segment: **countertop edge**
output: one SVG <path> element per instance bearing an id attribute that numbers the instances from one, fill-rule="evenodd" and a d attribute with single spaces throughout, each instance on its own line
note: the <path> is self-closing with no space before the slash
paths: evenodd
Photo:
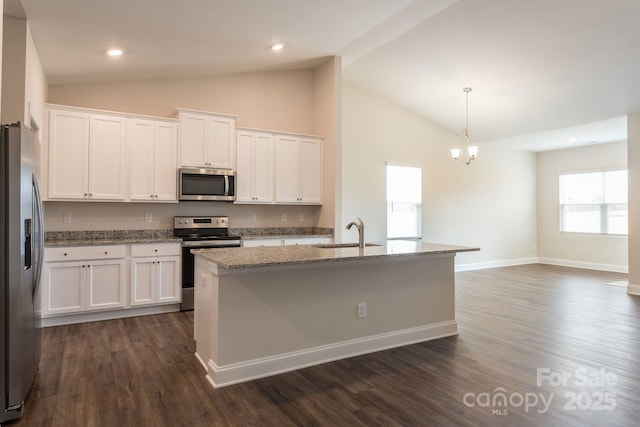
<path id="1" fill-rule="evenodd" d="M 206 255 L 211 252 L 206 249 L 192 249 L 192 253 L 201 256 L 207 260 L 216 264 L 220 268 L 231 270 L 237 270 L 255 268 L 260 268 L 284 266 L 294 265 L 315 264 L 338 263 L 350 261 L 367 261 L 379 259 L 414 257 L 444 254 L 455 254 L 461 252 L 468 252 L 479 251 L 481 248 L 448 245 L 451 249 L 439 249 L 410 252 L 371 254 L 365 255 L 361 254 L 350 256 L 337 256 L 326 258 L 302 259 L 296 259 L 276 261 L 268 261 L 256 263 L 245 263 L 231 264 L 223 262 Z"/>

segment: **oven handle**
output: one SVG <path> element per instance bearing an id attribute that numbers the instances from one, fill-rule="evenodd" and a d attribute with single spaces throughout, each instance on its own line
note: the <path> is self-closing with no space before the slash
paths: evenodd
<path id="1" fill-rule="evenodd" d="M 183 241 L 182 247 L 193 248 L 216 248 L 237 247 L 241 247 L 241 240 L 226 240 L 224 241 L 214 241 L 216 242 L 208 241 Z"/>

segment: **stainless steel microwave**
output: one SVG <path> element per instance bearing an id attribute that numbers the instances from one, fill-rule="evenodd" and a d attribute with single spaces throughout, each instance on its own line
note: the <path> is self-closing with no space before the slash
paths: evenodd
<path id="1" fill-rule="evenodd" d="M 232 170 L 203 168 L 180 168 L 178 180 L 179 182 L 179 200 L 204 201 L 235 201 L 235 174 Z"/>

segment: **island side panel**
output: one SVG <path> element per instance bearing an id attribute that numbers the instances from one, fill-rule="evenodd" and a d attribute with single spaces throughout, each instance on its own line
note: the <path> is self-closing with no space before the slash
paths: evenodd
<path id="1" fill-rule="evenodd" d="M 194 338 L 196 342 L 196 356 L 206 371 L 208 360 L 217 359 L 218 325 L 218 282 L 213 277 L 210 272 L 211 268 L 211 263 L 201 257 L 195 256 L 194 275 Z"/>
<path id="2" fill-rule="evenodd" d="M 255 269 L 215 269 L 211 279 L 217 284 L 218 300 L 217 345 L 217 354 L 211 354 L 211 361 L 217 370 L 224 370 L 225 366 L 246 363 L 267 358 L 277 358 L 294 352 L 307 351 L 312 352 L 324 346 L 338 345 L 355 340 L 435 325 L 448 324 L 447 335 L 456 334 L 454 296 L 454 254 L 438 254 L 365 261 L 334 262 Z M 367 303 L 367 317 L 357 320 L 357 303 Z M 412 334 L 413 342 L 432 338 L 428 335 L 416 340 Z M 375 350 L 364 346 L 366 352 Z"/>

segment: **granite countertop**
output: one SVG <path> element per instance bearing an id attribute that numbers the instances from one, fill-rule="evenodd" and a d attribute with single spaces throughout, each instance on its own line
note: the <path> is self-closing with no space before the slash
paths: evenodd
<path id="1" fill-rule="evenodd" d="M 370 246 L 363 249 L 356 247 L 328 248 L 320 248 L 312 245 L 294 246 L 246 248 L 202 249 L 193 249 L 193 253 L 215 263 L 220 267 L 229 269 L 317 263 L 334 262 L 368 259 L 430 255 L 474 251 L 480 250 L 479 248 L 456 246 L 412 241 L 394 240 L 375 246 Z"/>
<path id="2" fill-rule="evenodd" d="M 173 230 L 105 230 L 101 231 L 53 231 L 45 233 L 45 247 L 105 245 L 131 244 L 150 243 L 181 242 L 181 239 L 173 236 Z M 265 228 L 237 228 L 229 230 L 231 235 L 238 236 L 245 240 L 258 239 L 268 239 L 306 237 L 333 237 L 333 229 L 329 228 L 307 227 L 267 227 Z"/>
<path id="3" fill-rule="evenodd" d="M 172 235 L 172 230 L 111 230 L 107 231 L 80 231 L 58 232 L 45 232 L 45 247 L 87 246 L 102 245 L 136 244 L 182 242 L 181 238 L 177 238 Z"/>
<path id="4" fill-rule="evenodd" d="M 267 239 L 298 238 L 311 237 L 333 237 L 334 230 L 331 228 L 309 227 L 266 227 L 264 228 L 234 228 L 230 229 L 230 234 L 239 236 L 244 240 Z"/>

